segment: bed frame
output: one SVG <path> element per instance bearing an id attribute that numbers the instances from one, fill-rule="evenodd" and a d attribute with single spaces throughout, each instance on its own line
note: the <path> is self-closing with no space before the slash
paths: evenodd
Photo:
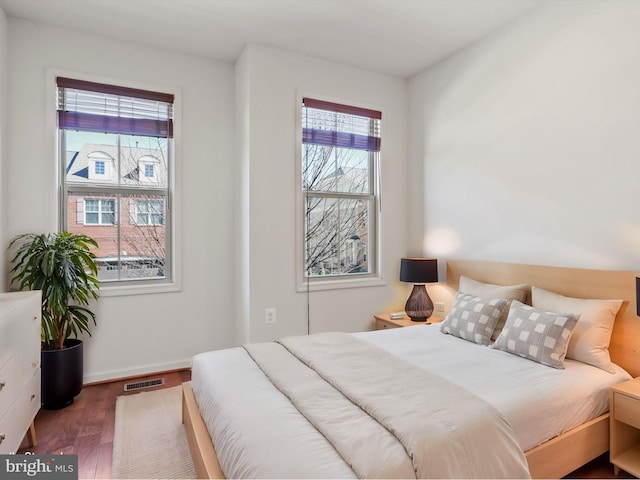
<path id="1" fill-rule="evenodd" d="M 632 272 L 591 270 L 559 267 L 525 265 L 480 261 L 458 260 L 447 260 L 445 288 L 449 290 L 451 299 L 457 288 L 460 276 L 464 275 L 481 282 L 505 285 L 524 284 L 534 285 L 563 295 L 581 298 L 622 299 L 623 303 L 617 316 L 610 345 L 611 359 L 635 377 L 640 376 L 640 319 L 636 315 L 635 280 L 636 274 Z M 525 452 L 532 478 L 561 478 L 609 450 L 609 414 L 607 413 Z M 225 478 L 218 461 L 213 443 L 199 411 L 189 381 L 183 385 L 183 419 L 198 478 Z"/>

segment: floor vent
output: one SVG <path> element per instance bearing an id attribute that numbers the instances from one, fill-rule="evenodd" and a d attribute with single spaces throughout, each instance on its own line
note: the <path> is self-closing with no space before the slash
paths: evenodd
<path id="1" fill-rule="evenodd" d="M 132 383 L 128 383 L 124 385 L 124 391 L 129 392 L 141 389 L 154 387 L 164 385 L 164 379 L 160 378 L 144 381 Z"/>

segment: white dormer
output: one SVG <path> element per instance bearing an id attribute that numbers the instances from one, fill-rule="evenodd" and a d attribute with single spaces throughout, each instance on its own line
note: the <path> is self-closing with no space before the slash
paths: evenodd
<path id="1" fill-rule="evenodd" d="M 159 176 L 158 178 L 160 161 L 154 156 L 147 155 L 142 157 L 138 160 L 139 180 L 140 182 L 151 183 L 155 183 L 159 181 Z"/>
<path id="2" fill-rule="evenodd" d="M 88 155 L 88 178 L 91 180 L 103 180 L 107 181 L 111 180 L 112 176 L 114 161 L 112 157 L 103 151 L 94 151 Z"/>

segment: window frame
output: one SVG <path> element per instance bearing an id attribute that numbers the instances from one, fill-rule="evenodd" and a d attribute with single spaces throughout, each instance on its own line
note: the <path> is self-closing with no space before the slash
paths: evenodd
<path id="1" fill-rule="evenodd" d="M 302 109 L 304 105 L 304 98 L 310 98 L 320 101 L 344 105 L 358 109 L 376 110 L 382 112 L 380 108 L 373 107 L 350 100 L 331 98 L 321 95 L 298 92 L 296 106 L 296 261 L 296 288 L 297 292 L 327 290 L 376 286 L 384 285 L 381 258 L 381 226 L 382 222 L 381 197 L 381 157 L 383 153 L 382 147 L 377 153 L 369 152 L 369 193 L 325 192 L 310 192 L 303 188 L 302 182 L 303 158 L 303 140 Z M 371 203 L 368 219 L 368 233 L 369 239 L 367 253 L 370 271 L 366 273 L 347 274 L 309 277 L 306 273 L 306 245 L 305 240 L 307 220 L 306 215 L 306 201 L 310 198 L 334 198 L 344 200 L 357 200 L 362 199 Z"/>
<path id="2" fill-rule="evenodd" d="M 101 195 L 114 196 L 114 224 L 99 223 L 95 224 L 86 224 L 86 207 L 85 211 L 85 226 L 92 227 L 99 227 L 116 226 L 120 228 L 122 221 L 120 213 L 122 208 L 121 200 L 129 198 L 144 195 L 162 198 L 165 206 L 165 222 L 162 226 L 165 230 L 164 240 L 165 244 L 165 276 L 161 278 L 142 278 L 118 280 L 108 280 L 100 282 L 101 290 L 118 286 L 125 288 L 137 285 L 171 284 L 174 280 L 172 276 L 175 264 L 172 252 L 176 251 L 172 247 L 172 215 L 170 211 L 170 166 L 172 162 L 171 153 L 168 153 L 167 166 L 167 188 L 154 187 L 143 181 L 140 187 L 122 187 L 100 184 L 98 179 L 94 186 L 82 185 L 70 185 L 65 181 L 64 160 L 60 150 L 58 155 L 62 170 L 61 176 L 60 225 L 60 230 L 68 230 L 69 213 L 67 211 L 68 200 L 71 196 L 79 194 L 88 197 Z M 59 140 L 61 148 L 65 146 L 64 132 L 59 128 Z M 155 224 L 144 224 L 143 227 L 157 226 Z M 170 151 L 173 142 L 168 143 L 168 151 Z M 119 234 L 117 240 L 119 245 L 121 239 Z M 122 249 L 118 246 L 118 250 Z"/>
<path id="3" fill-rule="evenodd" d="M 108 226 L 117 224 L 116 205 L 115 200 L 111 199 L 90 198 L 88 196 L 83 198 L 84 202 L 84 226 Z M 87 208 L 87 200 L 90 200 L 98 202 L 98 210 L 89 212 Z M 98 215 L 98 221 L 94 223 L 87 220 L 87 213 L 96 214 Z M 102 222 L 104 214 L 112 214 L 112 222 Z M 113 209 L 110 211 L 103 210 L 102 206 L 105 203 L 110 203 L 113 205 Z"/>
<path id="4" fill-rule="evenodd" d="M 52 185 L 52 220 L 51 228 L 63 230 L 67 220 L 66 207 L 67 194 L 65 182 L 65 165 L 63 136 L 57 122 L 57 100 L 58 94 L 57 77 L 68 77 L 80 81 L 93 82 L 125 88 L 165 92 L 173 96 L 173 138 L 168 147 L 169 160 L 167 175 L 167 190 L 165 199 L 166 223 L 171 222 L 166 231 L 166 251 L 171 260 L 170 264 L 171 272 L 161 279 L 141 279 L 101 283 L 101 297 L 140 295 L 182 291 L 182 286 L 181 219 L 173 213 L 177 210 L 182 195 L 180 159 L 181 155 L 182 119 L 181 105 L 182 93 L 180 89 L 175 87 L 124 81 L 117 79 L 87 75 L 78 72 L 51 68 L 47 70 L 46 94 L 50 108 L 48 109 L 46 122 L 51 140 L 49 150 L 56 160 L 54 175 L 55 181 Z M 139 188 L 125 193 L 136 195 L 143 193 Z M 73 187 L 81 194 L 83 186 Z M 84 193 L 88 195 L 99 193 L 93 190 Z M 121 221 L 116 217 L 116 222 Z"/>
<path id="5" fill-rule="evenodd" d="M 102 177 L 106 177 L 106 164 L 104 160 L 95 160 L 93 161 L 94 165 L 94 175 Z"/>
<path id="6" fill-rule="evenodd" d="M 161 214 L 153 213 L 150 208 L 148 208 L 146 212 L 141 212 L 139 206 L 143 203 L 147 205 L 148 207 L 154 202 L 158 202 L 162 203 L 162 211 L 166 212 L 165 204 L 165 199 L 159 200 L 137 200 L 136 198 L 134 206 L 134 214 L 133 223 L 137 225 L 150 226 L 162 226 L 166 224 L 166 213 L 163 214 L 162 215 L 163 222 L 155 223 L 152 221 L 152 217 L 156 216 Z M 148 221 L 142 223 L 138 221 L 139 215 L 145 215 Z"/>
<path id="7" fill-rule="evenodd" d="M 155 168 L 154 164 L 150 163 L 143 163 L 144 171 L 143 175 L 147 178 L 155 178 Z"/>

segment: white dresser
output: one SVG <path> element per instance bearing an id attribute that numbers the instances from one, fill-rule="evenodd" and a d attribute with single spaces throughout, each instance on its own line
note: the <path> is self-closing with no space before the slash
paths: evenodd
<path id="1" fill-rule="evenodd" d="M 30 433 L 29 438 L 31 442 L 35 442 L 35 431 L 32 427 L 32 423 L 40 407 L 40 343 L 41 321 L 41 291 L 36 291 L 0 293 L 0 455 L 17 451 L 26 433 Z"/>

